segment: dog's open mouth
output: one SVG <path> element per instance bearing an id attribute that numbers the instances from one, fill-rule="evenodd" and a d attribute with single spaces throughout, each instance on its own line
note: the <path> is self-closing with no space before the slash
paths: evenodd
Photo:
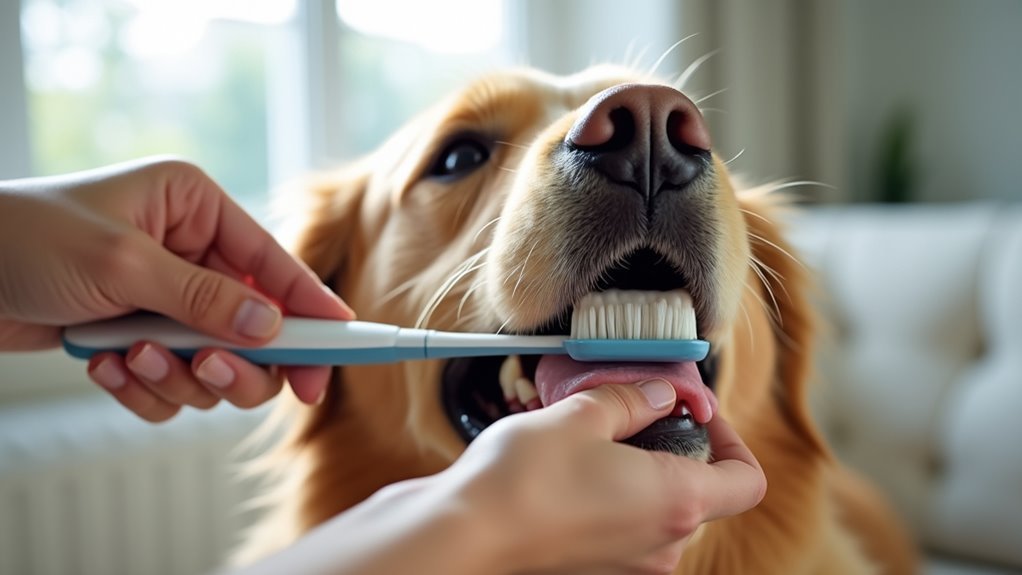
<path id="1" fill-rule="evenodd" d="M 575 361 L 566 355 L 524 355 L 463 358 L 448 361 L 443 372 L 442 390 L 444 407 L 454 426 L 466 441 L 470 441 L 496 420 L 511 414 L 541 408 L 580 391 L 608 383 L 631 384 L 654 378 L 662 378 L 672 384 L 678 394 L 678 402 L 669 417 L 659 420 L 625 441 L 646 449 L 666 451 L 705 460 L 709 454 L 708 437 L 703 425 L 712 417 L 717 404 L 713 393 L 714 373 L 712 356 L 701 362 L 655 363 L 596 363 Z M 631 254 L 608 270 L 593 291 L 621 290 L 643 292 L 688 289 L 687 281 L 663 258 L 650 249 L 641 249 Z M 547 335 L 569 333 L 573 309 L 568 308 L 531 333 Z"/>

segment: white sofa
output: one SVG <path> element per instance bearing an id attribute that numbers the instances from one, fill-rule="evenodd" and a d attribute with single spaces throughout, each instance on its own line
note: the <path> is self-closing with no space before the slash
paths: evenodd
<path id="1" fill-rule="evenodd" d="M 821 280 L 821 306 L 831 327 L 819 363 L 820 378 L 814 408 L 840 456 L 869 475 L 886 490 L 928 552 L 928 574 L 1022 573 L 1022 204 L 957 204 L 811 209 L 794 221 L 792 238 Z"/>

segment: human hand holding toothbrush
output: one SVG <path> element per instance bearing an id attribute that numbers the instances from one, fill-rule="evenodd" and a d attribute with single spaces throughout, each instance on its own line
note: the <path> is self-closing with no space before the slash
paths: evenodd
<path id="1" fill-rule="evenodd" d="M 279 330 L 283 310 L 290 314 L 328 319 L 352 319 L 355 315 L 342 300 L 325 288 L 306 266 L 291 256 L 198 167 L 175 159 L 148 159 L 59 177 L 0 182 L 0 349 L 45 349 L 59 345 L 62 326 L 126 314 L 141 309 L 163 314 L 211 335 L 243 345 L 258 345 L 271 339 Z M 240 407 L 254 407 L 277 395 L 286 376 L 299 400 L 314 404 L 324 395 L 329 375 L 328 367 L 260 368 L 226 351 L 202 350 L 188 363 L 154 343 L 139 342 L 124 356 L 107 352 L 91 358 L 88 375 L 126 407 L 148 421 L 165 421 L 186 405 L 206 409 L 224 399 Z"/>

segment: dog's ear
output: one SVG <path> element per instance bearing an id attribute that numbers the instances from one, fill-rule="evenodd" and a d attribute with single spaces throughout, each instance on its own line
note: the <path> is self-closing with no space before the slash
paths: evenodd
<path id="1" fill-rule="evenodd" d="M 809 272 L 785 237 L 782 221 L 792 212 L 792 201 L 769 187 L 750 189 L 739 196 L 744 213 L 754 265 L 760 266 L 759 281 L 763 283 L 764 293 L 773 294 L 764 304 L 773 309 L 771 316 L 778 352 L 775 379 L 779 388 L 774 390 L 782 395 L 780 403 L 786 417 L 807 443 L 824 454 L 828 452 L 810 413 L 808 398 L 809 392 L 808 385 L 812 375 L 814 346 L 817 320 L 811 298 L 815 285 Z"/>
<path id="2" fill-rule="evenodd" d="M 369 178 L 369 171 L 357 164 L 337 171 L 313 175 L 289 187 L 279 198 L 285 219 L 282 235 L 289 250 L 308 265 L 329 287 L 336 288 L 336 283 L 355 248 L 353 244 L 359 228 L 359 215 Z"/>

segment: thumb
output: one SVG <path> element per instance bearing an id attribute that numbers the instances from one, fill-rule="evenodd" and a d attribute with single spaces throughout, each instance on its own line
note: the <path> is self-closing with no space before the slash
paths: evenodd
<path id="1" fill-rule="evenodd" d="M 160 313 L 214 337 L 244 344 L 262 344 L 278 332 L 282 317 L 281 309 L 254 289 L 222 273 L 190 263 L 151 241 L 144 248 L 144 264 L 140 273 L 127 280 L 129 303 L 140 308 Z"/>
<path id="2" fill-rule="evenodd" d="M 594 431 L 600 436 L 615 440 L 621 440 L 632 436 L 659 419 L 668 415 L 676 403 L 676 392 L 672 385 L 663 379 L 651 379 L 634 385 L 618 384 L 607 384 L 572 395 L 540 412 L 552 415 L 564 412 L 569 420 L 577 421 L 579 425 Z"/>

